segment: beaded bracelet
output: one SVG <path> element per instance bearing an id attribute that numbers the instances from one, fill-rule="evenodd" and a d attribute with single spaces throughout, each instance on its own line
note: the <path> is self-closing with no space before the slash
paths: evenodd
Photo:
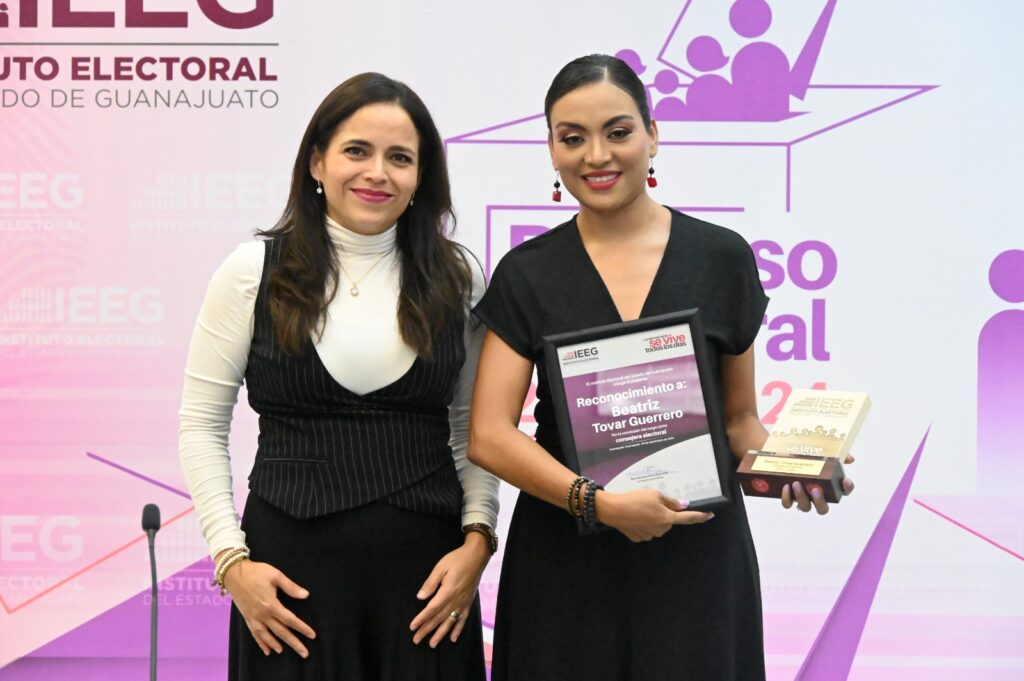
<path id="1" fill-rule="evenodd" d="M 229 569 L 236 564 L 249 559 L 247 553 L 236 553 L 221 563 L 220 568 L 214 579 L 214 585 L 218 587 L 222 596 L 228 593 L 224 580 L 226 574 Z"/>
<path id="2" fill-rule="evenodd" d="M 585 510 L 585 500 L 584 493 L 585 487 L 595 482 L 591 478 L 584 477 L 574 493 L 574 511 L 573 515 L 578 519 L 583 519 Z"/>
<path id="3" fill-rule="evenodd" d="M 214 579 L 220 574 L 223 564 L 229 559 L 244 552 L 244 548 L 237 547 L 229 550 L 223 553 L 215 559 L 214 570 Z"/>
<path id="4" fill-rule="evenodd" d="M 224 578 L 229 568 L 240 562 L 249 558 L 250 554 L 250 550 L 247 546 L 234 548 L 222 556 L 215 564 L 214 575 L 211 585 L 219 587 L 221 596 L 226 595 L 227 591 L 224 581 Z"/>
<path id="5" fill-rule="evenodd" d="M 582 510 L 579 498 L 579 492 L 582 486 L 588 479 L 582 476 L 578 476 L 573 481 L 570 486 L 566 496 L 566 510 L 571 516 L 579 518 L 582 514 Z"/>
<path id="6" fill-rule="evenodd" d="M 227 562 L 239 555 L 243 555 L 248 556 L 250 552 L 249 548 L 245 546 L 233 548 L 220 555 L 215 564 L 214 573 L 215 577 L 219 577 L 223 572 Z"/>
<path id="7" fill-rule="evenodd" d="M 248 548 L 235 548 L 222 555 L 216 562 L 214 570 L 214 581 L 219 585 L 222 583 L 224 574 L 228 566 L 229 561 L 236 561 L 238 557 L 248 557 L 249 553 Z"/>
<path id="8" fill-rule="evenodd" d="M 584 498 L 584 505 L 582 517 L 583 523 L 588 527 L 596 527 L 599 523 L 596 516 L 596 492 L 605 488 L 592 480 L 588 480 L 588 483 Z"/>

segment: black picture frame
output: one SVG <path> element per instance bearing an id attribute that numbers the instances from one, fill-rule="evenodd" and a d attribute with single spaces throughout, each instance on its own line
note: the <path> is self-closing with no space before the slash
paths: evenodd
<path id="1" fill-rule="evenodd" d="M 718 388 L 712 374 L 707 345 L 699 310 L 695 308 L 666 314 L 542 337 L 547 372 L 560 440 L 567 464 L 578 474 L 583 474 L 572 425 L 560 358 L 564 348 L 642 332 L 655 332 L 684 324 L 688 326 L 704 404 L 707 427 L 719 483 L 720 495 L 691 501 L 688 510 L 712 511 L 735 503 L 731 480 L 737 463 L 728 445 Z"/>

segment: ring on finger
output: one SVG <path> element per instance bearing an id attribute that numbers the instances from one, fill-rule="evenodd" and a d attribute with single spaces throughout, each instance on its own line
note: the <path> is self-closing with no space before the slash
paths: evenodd
<path id="1" fill-rule="evenodd" d="M 460 619 L 462 615 L 461 614 L 458 610 L 452 610 L 450 614 L 449 613 L 449 618 L 456 622 Z"/>

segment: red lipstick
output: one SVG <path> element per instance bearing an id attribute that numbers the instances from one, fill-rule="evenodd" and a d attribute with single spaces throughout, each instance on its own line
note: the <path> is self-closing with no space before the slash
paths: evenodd
<path id="1" fill-rule="evenodd" d="M 352 190 L 359 198 L 370 203 L 381 203 L 390 199 L 393 195 L 387 192 L 380 191 L 362 188 L 358 188 Z"/>
<path id="2" fill-rule="evenodd" d="M 608 189 L 615 185 L 622 173 L 615 171 L 600 171 L 585 174 L 582 176 L 585 183 L 590 189 L 599 191 Z"/>

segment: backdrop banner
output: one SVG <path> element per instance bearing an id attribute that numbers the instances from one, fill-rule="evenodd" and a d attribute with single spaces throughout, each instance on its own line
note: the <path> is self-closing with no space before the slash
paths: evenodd
<path id="1" fill-rule="evenodd" d="M 0 680 L 142 678 L 148 667 L 149 568 L 139 518 L 144 503 L 159 503 L 165 523 L 158 536 L 161 677 L 204 681 L 225 678 L 228 603 L 210 583 L 211 565 L 177 458 L 177 417 L 188 341 L 210 276 L 233 247 L 279 218 L 301 133 L 323 95 L 349 76 L 372 69 L 406 81 L 424 98 L 446 139 L 461 241 L 477 254 L 489 274 L 508 249 L 572 217 L 574 198 L 551 204 L 552 170 L 542 109 L 550 79 L 569 59 L 595 51 L 620 55 L 644 81 L 660 134 L 655 199 L 739 232 L 751 243 L 770 304 L 755 345 L 760 414 L 769 427 L 792 388 L 868 391 L 874 404 L 847 470 L 858 490 L 825 518 L 782 510 L 777 500 L 746 500 L 760 563 L 769 679 L 1013 680 L 1024 677 L 1024 455 L 1024 231 L 1019 224 L 1024 93 L 1012 77 L 1024 64 L 1024 4 L 943 0 L 731 0 L 443 2 L 276 2 L 272 0 L 3 1 L 0 11 Z M 237 505 L 242 508 L 256 445 L 256 422 L 242 391 L 230 435 Z M 490 642 L 501 555 L 489 564 L 481 586 L 486 641 Z M 499 534 L 504 535 L 517 492 L 505 485 Z M 533 429 L 533 389 L 520 427 Z"/>

